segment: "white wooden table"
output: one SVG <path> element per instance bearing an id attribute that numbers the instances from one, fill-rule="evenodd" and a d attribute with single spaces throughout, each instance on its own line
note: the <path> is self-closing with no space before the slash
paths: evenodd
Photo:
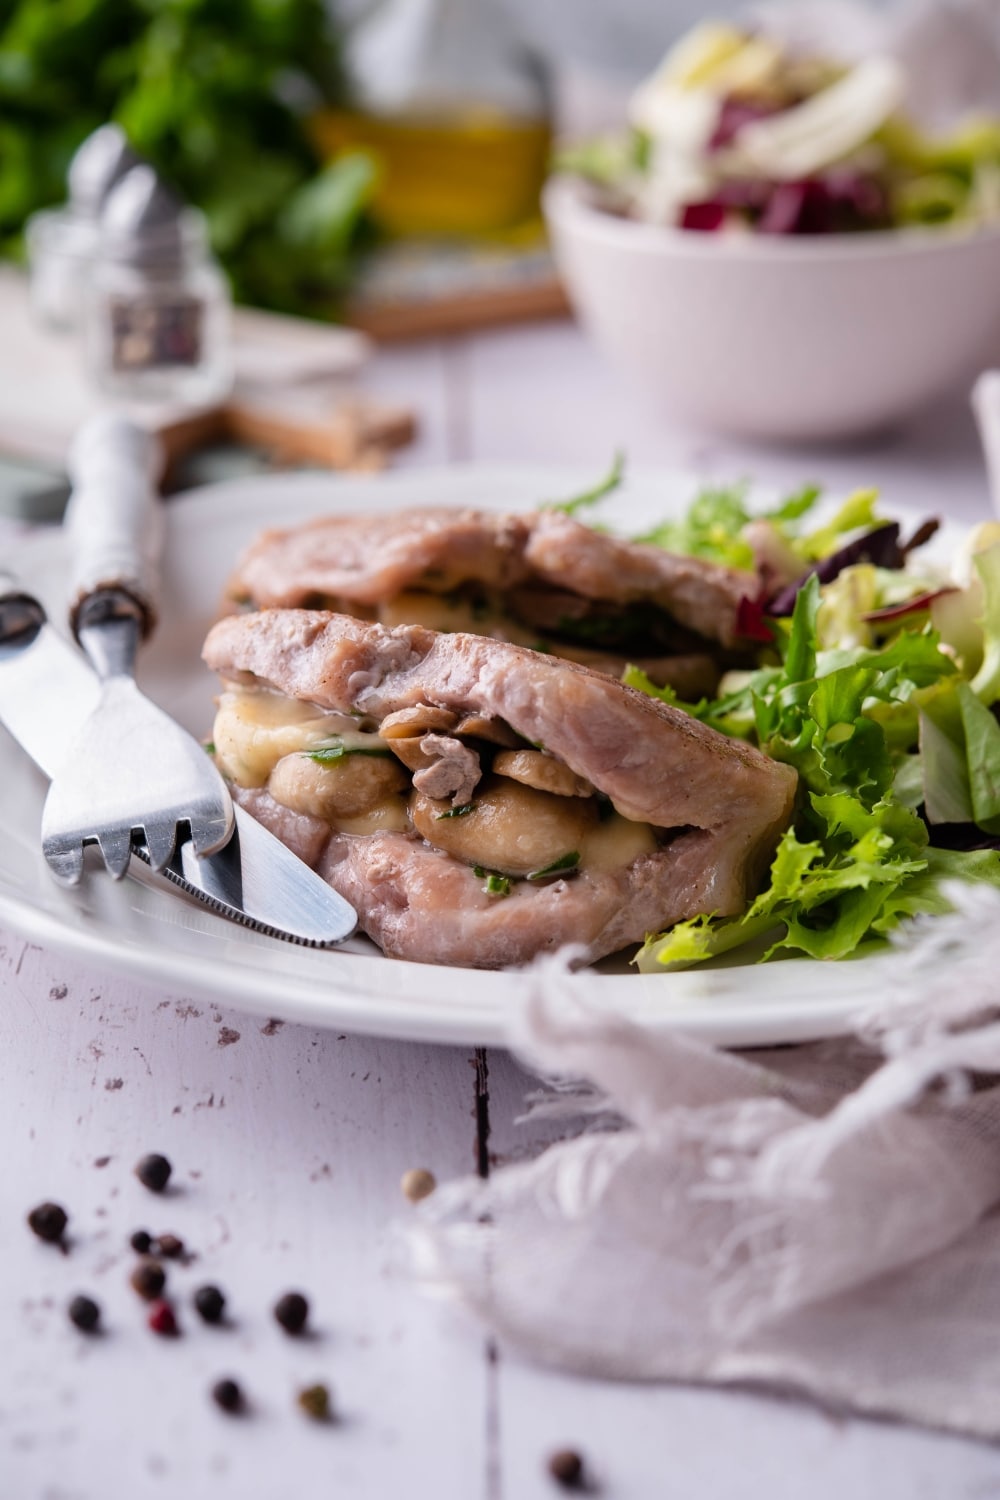
<path id="1" fill-rule="evenodd" d="M 490 1168 L 531 1147 L 517 1118 L 528 1079 L 507 1055 L 354 1038 L 280 1023 L 268 1023 L 108 976 L 0 930 L 0 1352 L 0 1500 L 115 1500 L 119 1497 L 349 1497 L 353 1500 L 533 1500 L 557 1493 L 544 1462 L 555 1447 L 579 1447 L 607 1500 L 802 1500 L 983 1500 L 1000 1495 L 1000 1456 L 988 1447 L 816 1411 L 800 1404 L 756 1395 L 588 1383 L 526 1367 L 447 1307 L 422 1298 L 397 1269 L 391 1227 L 410 1211 L 397 1186 L 404 1169 L 426 1165 L 440 1178 Z M 888 499 L 973 521 L 988 514 L 986 489 L 971 419 L 961 406 L 934 414 L 909 433 L 841 452 L 758 453 L 678 431 L 614 381 L 569 325 L 553 325 L 413 347 L 381 356 L 369 379 L 375 391 L 420 403 L 424 435 L 406 461 L 527 460 L 604 466 L 618 444 L 636 465 L 692 468 L 720 479 L 750 474 L 792 484 L 816 477 L 833 487 L 879 482 Z M 127 1277 L 135 1259 L 127 1239 L 139 1227 L 180 1234 L 198 1258 L 170 1272 L 185 1331 L 174 1341 L 151 1334 Z M 23 1216 L 41 1198 L 58 1199 L 71 1213 L 69 1255 L 35 1241 Z M 289 1287 L 305 1290 L 313 1304 L 312 1336 L 291 1341 L 270 1318 L 273 1300 Z M 229 1296 L 231 1327 L 201 1327 L 187 1298 L 204 1281 L 217 1282 Z M 174 1162 L 176 1190 L 155 1199 L 131 1175 L 138 1156 L 160 1150 Z M 296 1390 L 318 1379 L 330 1383 L 341 1420 L 327 1427 L 310 1422 L 295 1405 Z M 69 1325 L 64 1306 L 76 1291 L 90 1291 L 102 1305 L 107 1333 L 89 1340 Z M 253 1407 L 244 1419 L 227 1418 L 210 1403 L 208 1387 L 227 1373 L 242 1381 Z"/>

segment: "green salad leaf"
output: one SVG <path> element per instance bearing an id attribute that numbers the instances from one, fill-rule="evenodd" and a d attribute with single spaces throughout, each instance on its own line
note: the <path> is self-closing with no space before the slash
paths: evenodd
<path id="1" fill-rule="evenodd" d="M 644 972 L 686 967 L 766 937 L 763 958 L 786 950 L 836 960 L 891 931 L 904 916 L 945 909 L 940 880 L 956 876 L 1000 884 L 1000 853 L 985 849 L 969 853 L 931 848 L 928 827 L 933 810 L 944 821 L 973 821 L 988 833 L 1000 830 L 1000 726 L 959 673 L 932 626 L 902 631 L 880 649 L 820 650 L 821 585 L 813 575 L 798 592 L 792 620 L 783 640 L 781 666 L 747 674 L 737 689 L 712 702 L 686 706 L 630 668 L 625 681 L 689 711 L 722 731 L 750 739 L 770 756 L 794 766 L 800 776 L 800 800 L 795 819 L 778 844 L 765 888 L 742 917 L 727 920 L 703 915 L 647 939 L 636 961 Z M 926 803 L 927 821 L 918 813 Z"/>
<path id="2" fill-rule="evenodd" d="M 843 89 L 851 90 L 850 68 L 831 57 L 811 57 L 805 89 L 800 58 L 766 30 L 740 31 L 723 24 L 702 23 L 680 40 L 633 97 L 629 115 L 649 133 L 644 142 L 633 124 L 608 137 L 559 151 L 555 166 L 595 184 L 599 206 L 657 223 L 665 215 L 688 232 L 776 231 L 772 206 L 783 185 L 780 176 L 754 168 L 747 154 L 738 150 L 742 129 L 734 123 L 736 150 L 716 151 L 719 127 L 732 147 L 726 110 L 735 92 L 742 106 L 769 114 L 776 108 L 805 112 L 800 126 L 821 149 L 805 179 L 813 191 L 799 212 L 784 217 L 777 233 L 842 234 L 931 225 L 994 222 L 1000 212 L 1000 119 L 983 114 L 967 116 L 949 130 L 930 133 L 902 108 L 869 120 L 869 132 L 845 157 L 816 123 Z M 674 127 L 653 101 L 663 89 L 697 93 L 714 112 L 715 129 L 688 143 L 694 168 L 677 179 L 678 201 L 671 208 L 664 205 L 662 193 L 649 192 L 649 180 Z M 757 191 L 750 196 L 743 191 L 749 179 Z"/>
<path id="3" fill-rule="evenodd" d="M 634 538 L 638 542 L 658 546 L 670 551 L 706 558 L 737 568 L 748 568 L 753 566 L 753 550 L 740 533 L 751 518 L 745 504 L 747 485 L 740 484 L 727 487 L 713 488 L 707 487 L 698 494 L 682 519 L 664 521 L 648 532 Z"/>
<path id="4" fill-rule="evenodd" d="M 875 510 L 878 498 L 878 491 L 874 489 L 862 489 L 851 494 L 828 521 L 810 533 L 797 539 L 795 546 L 800 556 L 810 562 L 819 561 L 833 553 L 840 545 L 845 534 L 853 531 L 870 529 L 876 525 Z"/>
<path id="5" fill-rule="evenodd" d="M 1000 726 L 991 711 L 984 706 L 968 683 L 958 680 L 937 693 L 926 696 L 920 707 L 920 748 L 922 760 L 925 813 L 930 825 L 971 822 L 987 833 L 1000 835 Z"/>
<path id="6" fill-rule="evenodd" d="M 750 509 L 745 486 L 702 490 L 685 517 L 648 533 L 643 540 L 722 562 L 754 557 L 747 530 L 764 522 L 800 567 L 791 617 L 769 620 L 773 637 L 758 650 L 757 664 L 726 672 L 716 696 L 689 703 L 633 665 L 624 674 L 625 683 L 795 768 L 800 786 L 793 821 L 777 843 L 766 883 L 742 917 L 702 915 L 647 938 L 636 961 L 647 972 L 692 966 L 741 947 L 755 959 L 795 952 L 819 959 L 843 959 L 892 932 L 905 918 L 949 909 L 941 884 L 954 877 L 1000 885 L 1000 852 L 993 848 L 937 848 L 935 829 L 957 826 L 970 843 L 1000 839 L 1000 722 L 993 704 L 1000 699 L 1000 544 L 985 527 L 972 553 L 973 579 L 966 589 L 904 570 L 851 561 L 869 528 L 887 529 L 876 513 L 876 492 L 860 489 L 819 525 L 812 518 L 819 491 L 810 485 L 761 515 Z M 607 477 L 561 505 L 569 514 L 598 502 L 621 481 L 622 463 L 618 455 Z M 569 875 L 580 866 L 575 850 L 527 877 L 531 882 Z M 510 878 L 477 868 L 487 895 L 509 895 Z M 840 574 L 823 584 L 811 565 L 832 555 Z M 438 816 L 463 817 L 474 809 L 468 803 Z"/>
<path id="7" fill-rule="evenodd" d="M 785 542 L 792 543 L 795 536 L 795 524 L 812 510 L 822 494 L 818 486 L 807 485 L 787 497 L 771 510 L 751 511 L 746 503 L 750 487 L 745 483 L 726 486 L 702 488 L 682 519 L 668 520 L 635 537 L 636 541 L 687 555 L 702 557 L 734 568 L 751 568 L 755 562 L 753 548 L 743 533 L 751 522 L 769 524 Z"/>
<path id="8" fill-rule="evenodd" d="M 983 643 L 982 663 L 972 682 L 973 691 L 988 707 L 1000 699 L 1000 542 L 974 553 L 973 562 L 982 594 L 982 612 L 980 618 Z"/>

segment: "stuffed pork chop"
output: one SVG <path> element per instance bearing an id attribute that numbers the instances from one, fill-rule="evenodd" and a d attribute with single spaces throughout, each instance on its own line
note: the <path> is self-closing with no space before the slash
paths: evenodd
<path id="1" fill-rule="evenodd" d="M 659 686 L 669 682 L 683 697 L 695 698 L 715 690 L 721 669 L 740 642 L 739 603 L 758 594 L 757 576 L 595 531 L 561 512 L 501 513 L 440 508 L 407 510 L 383 515 L 323 517 L 289 529 L 266 531 L 247 548 L 227 586 L 229 601 L 256 607 L 323 607 L 389 625 L 420 623 L 436 630 L 476 633 L 546 651 L 619 676 L 628 661 L 642 668 Z"/>
<path id="2" fill-rule="evenodd" d="M 324 611 L 268 610 L 222 619 L 208 635 L 203 657 L 224 681 L 213 734 L 216 757 L 238 801 L 308 861 L 358 909 L 361 928 L 389 955 L 417 961 L 485 967 L 515 966 L 568 943 L 578 944 L 591 962 L 697 913 L 739 914 L 751 899 L 792 810 L 797 776 L 788 768 L 601 673 L 508 643 L 463 633 L 441 634 L 413 624 L 391 628 Z"/>

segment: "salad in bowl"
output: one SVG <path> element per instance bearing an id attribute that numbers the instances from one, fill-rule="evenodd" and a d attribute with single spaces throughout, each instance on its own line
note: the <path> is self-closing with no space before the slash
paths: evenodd
<path id="1" fill-rule="evenodd" d="M 907 88 L 916 73 L 883 48 L 850 65 L 763 34 L 709 22 L 685 37 L 631 97 L 628 126 L 615 137 L 564 150 L 542 199 L 556 262 L 576 314 L 596 345 L 649 405 L 670 418 L 760 441 L 824 442 L 882 431 L 922 413 L 932 402 L 964 393 L 982 370 L 1000 362 L 1000 118 L 970 118 L 947 134 L 929 136 L 910 117 Z"/>
<path id="2" fill-rule="evenodd" d="M 983 224 L 1000 219 L 1000 119 L 970 118 L 946 134 L 926 135 L 906 113 L 906 75 L 900 62 L 888 55 L 872 55 L 855 64 L 796 50 L 777 37 L 707 21 L 680 40 L 630 98 L 628 131 L 563 153 L 561 165 L 594 184 L 602 208 L 647 222 L 706 232 L 749 230 L 764 235 L 828 235 L 946 223 Z"/>

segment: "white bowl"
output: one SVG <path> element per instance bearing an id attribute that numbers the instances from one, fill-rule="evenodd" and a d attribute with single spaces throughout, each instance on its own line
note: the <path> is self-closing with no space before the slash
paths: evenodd
<path id="1" fill-rule="evenodd" d="M 697 424 L 755 439 L 801 441 L 848 437 L 887 427 L 964 384 L 1000 356 L 1000 228 L 908 230 L 810 238 L 712 234 L 659 227 L 617 217 L 594 207 L 584 183 L 553 177 L 545 189 L 544 207 L 559 270 L 576 313 L 605 355 L 665 409 Z"/>

